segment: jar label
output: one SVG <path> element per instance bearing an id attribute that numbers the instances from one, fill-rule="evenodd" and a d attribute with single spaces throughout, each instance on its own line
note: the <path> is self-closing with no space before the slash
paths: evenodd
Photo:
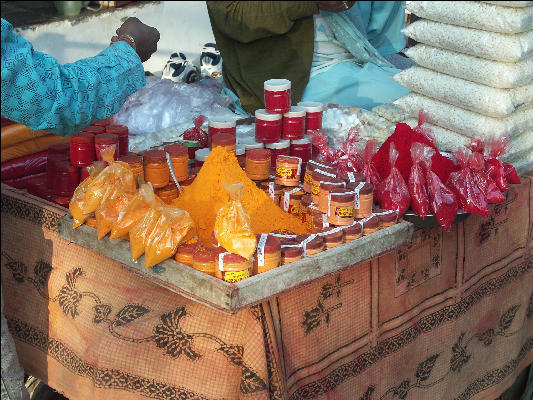
<path id="1" fill-rule="evenodd" d="M 277 167 L 276 170 L 276 176 L 282 178 L 293 179 L 297 177 L 298 175 L 298 169 L 286 167 Z"/>
<path id="2" fill-rule="evenodd" d="M 229 283 L 234 283 L 250 277 L 250 273 L 248 268 L 244 270 L 240 271 L 224 271 L 222 272 L 222 276 L 223 280 Z"/>
<path id="3" fill-rule="evenodd" d="M 353 218 L 354 214 L 354 208 L 350 207 L 349 208 L 345 207 L 339 207 L 341 208 L 336 208 L 335 212 L 335 216 L 341 218 Z"/>
<path id="4" fill-rule="evenodd" d="M 294 215 L 299 215 L 300 213 L 300 207 L 297 205 L 291 205 L 289 209 L 289 213 L 293 214 Z"/>
<path id="5" fill-rule="evenodd" d="M 312 185 L 312 176 L 311 172 L 307 171 L 306 172 L 304 178 L 304 182 L 308 184 Z"/>
<path id="6" fill-rule="evenodd" d="M 322 214 L 322 228 L 328 228 L 329 226 L 329 222 L 326 214 Z"/>
<path id="7" fill-rule="evenodd" d="M 355 182 L 355 177 L 353 172 L 348 172 L 347 174 L 350 182 L 352 183 Z"/>
<path id="8" fill-rule="evenodd" d="M 355 209 L 359 209 L 360 207 L 360 190 L 364 187 L 365 183 L 366 182 L 360 182 L 356 188 L 354 190 L 355 196 L 354 207 Z"/>
<path id="9" fill-rule="evenodd" d="M 257 254 L 258 266 L 264 266 L 265 260 L 264 254 L 264 250 L 268 236 L 267 234 L 261 234 L 261 236 L 257 246 Z"/>
<path id="10" fill-rule="evenodd" d="M 291 212 L 290 199 L 291 195 L 301 190 L 299 189 L 301 188 L 297 187 L 293 189 L 284 193 L 283 208 L 284 211 L 287 212 Z"/>
<path id="11" fill-rule="evenodd" d="M 319 185 L 313 184 L 312 187 L 312 194 L 314 195 L 318 195 L 319 193 Z"/>
<path id="12" fill-rule="evenodd" d="M 275 182 L 269 182 L 269 194 L 272 200 L 275 200 Z"/>

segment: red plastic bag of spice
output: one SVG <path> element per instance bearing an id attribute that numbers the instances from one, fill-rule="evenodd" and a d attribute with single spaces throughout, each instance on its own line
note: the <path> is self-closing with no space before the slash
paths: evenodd
<path id="1" fill-rule="evenodd" d="M 446 184 L 454 193 L 457 199 L 459 207 L 466 212 L 476 214 L 487 217 L 489 212 L 488 205 L 485 195 L 477 185 L 475 181 L 473 172 L 468 165 L 468 155 L 464 149 L 461 148 L 453 154 L 458 163 L 460 170 L 456 172 L 452 172 Z"/>
<path id="2" fill-rule="evenodd" d="M 415 126 L 414 131 L 419 133 L 421 134 L 433 144 L 434 144 L 435 140 L 433 132 L 431 129 L 424 126 L 425 122 L 429 119 L 429 115 L 422 109 L 419 110 L 419 111 L 417 128 Z"/>
<path id="3" fill-rule="evenodd" d="M 201 115 L 193 119 L 194 127 L 187 130 L 183 133 L 183 139 L 186 140 L 196 141 L 200 144 L 200 148 L 204 148 L 208 147 L 208 135 L 201 127 L 205 121 L 207 117 Z"/>
<path id="4" fill-rule="evenodd" d="M 372 184 L 374 188 L 374 203 L 377 204 L 380 202 L 381 198 L 380 188 L 381 182 L 381 177 L 376 167 L 372 161 L 377 151 L 377 147 L 379 143 L 377 140 L 368 140 L 364 148 L 358 150 L 361 158 L 363 162 L 363 167 L 361 173 L 366 177 L 366 181 Z M 394 162 L 396 162 L 397 156 Z"/>
<path id="5" fill-rule="evenodd" d="M 426 167 L 426 181 L 430 204 L 430 209 L 441 226 L 444 231 L 448 231 L 456 217 L 458 208 L 457 200 L 453 192 L 445 186 L 435 172 L 431 171 L 431 158 L 433 149 L 429 149 L 427 152 L 428 157 L 423 160 Z"/>
<path id="6" fill-rule="evenodd" d="M 408 188 L 411 199 L 411 209 L 418 214 L 421 219 L 425 219 L 425 218 L 429 211 L 429 197 L 427 191 L 425 178 L 422 167 L 422 162 L 424 158 L 428 158 L 427 152 L 426 148 L 432 150 L 428 147 L 420 143 L 413 143 L 411 150 L 411 155 L 413 163 L 408 183 Z"/>
<path id="7" fill-rule="evenodd" d="M 320 130 L 312 130 L 310 133 L 312 139 L 313 157 L 317 161 L 325 163 L 332 163 L 334 160 L 334 151 L 327 147 L 328 143 L 328 135 L 326 131 Z"/>
<path id="8" fill-rule="evenodd" d="M 363 162 L 357 150 L 356 143 L 362 140 L 358 127 L 352 127 L 348 132 L 346 139 L 335 144 L 336 149 L 333 155 L 334 159 L 333 164 L 336 169 L 338 175 L 343 175 L 349 172 L 357 173 L 363 169 Z"/>
<path id="9" fill-rule="evenodd" d="M 508 183 L 513 184 L 521 184 L 521 181 L 515 169 L 511 164 L 506 162 L 502 162 L 505 172 L 505 177 Z"/>
<path id="10" fill-rule="evenodd" d="M 485 168 L 485 161 L 482 154 L 478 152 L 475 152 L 470 156 L 468 165 L 473 172 L 475 182 L 481 191 L 483 192 L 488 203 L 499 203 L 504 202 L 505 198 L 497 186 L 494 182 L 489 176 Z"/>
<path id="11" fill-rule="evenodd" d="M 17 158 L 5 162 L 1 164 L 1 177 L 2 181 L 26 177 L 26 176 L 41 173 L 46 171 L 47 157 L 47 151 L 37 153 Z"/>
<path id="12" fill-rule="evenodd" d="M 381 192 L 380 197 L 380 203 L 382 208 L 396 211 L 399 219 L 410 206 L 411 200 L 408 188 L 402 176 L 399 171 L 395 166 L 396 161 L 398 158 L 399 153 L 393 144 L 391 144 L 390 149 L 389 162 L 390 160 L 390 174 L 378 187 Z"/>
<path id="13" fill-rule="evenodd" d="M 485 167 L 489 176 L 497 185 L 502 191 L 508 191 L 508 186 L 507 181 L 505 175 L 505 169 L 501 161 L 496 158 L 506 153 L 509 140 L 506 136 L 502 135 L 502 136 L 492 139 L 489 144 L 490 148 L 489 155 L 485 161 Z"/>

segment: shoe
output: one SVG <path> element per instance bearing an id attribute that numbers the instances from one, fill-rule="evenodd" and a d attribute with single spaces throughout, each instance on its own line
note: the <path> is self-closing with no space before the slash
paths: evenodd
<path id="1" fill-rule="evenodd" d="M 197 68 L 188 60 L 184 54 L 180 52 L 179 53 L 175 52 L 177 53 L 172 53 L 163 70 L 162 79 L 168 79 L 174 82 L 179 82 L 190 83 L 195 82 L 199 80 L 199 74 Z"/>
<path id="2" fill-rule="evenodd" d="M 218 77 L 222 75 L 222 59 L 220 53 L 216 44 L 212 43 L 206 43 L 203 47 L 202 52 L 200 58 L 200 65 L 201 77 L 214 78 Z"/>

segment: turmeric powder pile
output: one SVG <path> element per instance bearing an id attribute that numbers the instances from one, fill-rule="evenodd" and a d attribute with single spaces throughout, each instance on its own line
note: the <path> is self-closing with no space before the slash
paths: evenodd
<path id="1" fill-rule="evenodd" d="M 176 206 L 189 212 L 195 223 L 200 240 L 206 245 L 211 245 L 211 237 L 215 223 L 216 216 L 219 210 L 226 202 L 230 201 L 230 195 L 223 189 L 222 182 L 231 184 L 237 182 L 244 183 L 241 202 L 244 208 L 251 218 L 252 228 L 255 234 L 268 233 L 278 229 L 287 229 L 299 234 L 307 233 L 305 225 L 301 220 L 279 208 L 265 192 L 256 187 L 255 183 L 249 179 L 239 165 L 236 157 L 221 147 L 215 147 L 207 158 L 192 185 L 183 188 L 184 192 L 178 199 L 172 200 Z"/>

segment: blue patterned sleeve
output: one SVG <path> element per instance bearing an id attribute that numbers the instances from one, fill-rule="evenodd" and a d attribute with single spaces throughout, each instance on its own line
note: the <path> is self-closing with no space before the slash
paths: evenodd
<path id="1" fill-rule="evenodd" d="M 63 136 L 72 135 L 96 120 L 106 118 L 118 112 L 128 96 L 143 87 L 146 81 L 142 62 L 134 50 L 126 43 L 121 41 L 113 44 L 96 56 L 72 63 L 61 65 L 53 58 L 43 53 L 35 51 L 30 43 L 14 33 L 11 23 L 1 19 L 1 112 L 4 117 L 25 125 L 34 130 L 44 130 Z"/>

